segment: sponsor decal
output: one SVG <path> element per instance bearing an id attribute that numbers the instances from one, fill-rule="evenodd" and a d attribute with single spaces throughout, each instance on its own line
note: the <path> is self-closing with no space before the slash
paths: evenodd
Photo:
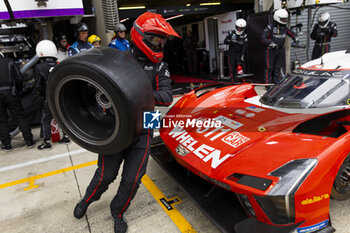
<path id="1" fill-rule="evenodd" d="M 252 111 L 256 113 L 259 113 L 264 111 L 266 110 L 255 106 L 250 106 L 245 108 L 245 109 Z"/>
<path id="2" fill-rule="evenodd" d="M 238 132 L 233 132 L 221 139 L 224 143 L 225 143 L 235 148 L 239 147 L 240 146 L 251 139 L 245 136 L 244 136 Z"/>
<path id="3" fill-rule="evenodd" d="M 170 136 L 180 143 L 186 149 L 191 152 L 200 159 L 204 162 L 207 163 L 211 162 L 210 164 L 213 169 L 217 168 L 222 163 L 229 158 L 233 156 L 232 154 L 226 154 L 222 156 L 222 152 L 218 149 L 212 147 L 205 144 L 201 144 L 190 135 L 183 127 L 177 126 L 171 130 L 168 134 Z M 179 153 L 184 153 L 184 150 L 178 146 L 179 150 L 178 148 Z M 218 135 L 222 135 L 221 133 L 225 133 L 224 131 L 214 136 L 216 140 L 217 136 Z M 211 132 L 205 134 L 209 136 Z"/>
<path id="4" fill-rule="evenodd" d="M 144 70 L 149 71 L 151 71 L 155 68 L 152 66 L 144 66 Z"/>
<path id="5" fill-rule="evenodd" d="M 236 114 L 241 115 L 245 114 L 247 112 L 245 110 L 241 109 L 237 109 L 235 112 Z"/>
<path id="6" fill-rule="evenodd" d="M 343 73 L 339 71 L 332 71 L 316 70 L 312 70 L 298 69 L 292 72 L 296 74 L 301 74 L 305 75 L 314 76 L 331 77 L 336 76 L 343 76 Z"/>
<path id="7" fill-rule="evenodd" d="M 320 196 L 314 196 L 314 197 L 310 199 L 311 198 L 307 198 L 307 199 L 302 201 L 301 204 L 304 205 L 312 204 L 323 200 L 328 199 L 330 198 L 329 194 L 324 194 Z"/>
<path id="8" fill-rule="evenodd" d="M 329 221 L 328 219 L 324 221 L 314 225 L 306 227 L 297 228 L 297 232 L 300 233 L 305 233 L 317 231 L 327 226 Z"/>
<path id="9" fill-rule="evenodd" d="M 223 116 L 218 116 L 215 120 L 220 122 L 224 125 L 232 129 L 237 129 L 242 126 L 245 125 L 241 123 L 230 119 Z"/>
<path id="10" fill-rule="evenodd" d="M 178 155 L 183 156 L 187 155 L 190 151 L 186 149 L 183 145 L 179 144 L 175 150 Z"/>
<path id="11" fill-rule="evenodd" d="M 160 123 L 161 121 L 161 114 L 158 109 L 157 111 L 145 112 L 143 114 L 143 128 L 146 129 L 159 129 L 161 125 Z"/>
<path id="12" fill-rule="evenodd" d="M 246 117 L 251 118 L 255 116 L 255 113 L 250 113 L 246 114 Z"/>

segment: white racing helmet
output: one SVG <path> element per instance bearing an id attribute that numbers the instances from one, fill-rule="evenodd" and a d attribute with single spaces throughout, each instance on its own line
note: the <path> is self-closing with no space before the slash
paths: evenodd
<path id="1" fill-rule="evenodd" d="M 243 19 L 237 19 L 235 23 L 235 31 L 237 35 L 241 35 L 245 30 L 247 24 L 245 20 Z"/>
<path id="2" fill-rule="evenodd" d="M 330 14 L 327 12 L 323 12 L 319 14 L 317 20 L 318 20 L 318 24 L 320 28 L 324 28 L 327 27 L 328 24 L 330 20 Z"/>
<path id="3" fill-rule="evenodd" d="M 282 9 L 277 9 L 279 10 L 275 11 L 273 17 L 276 22 L 281 24 L 286 25 L 288 21 L 288 17 L 289 15 L 287 11 L 288 10 Z"/>
<path id="4" fill-rule="evenodd" d="M 48 40 L 41 40 L 36 46 L 36 55 L 40 58 L 48 57 L 52 57 L 57 58 L 57 49 L 55 45 L 52 41 Z"/>

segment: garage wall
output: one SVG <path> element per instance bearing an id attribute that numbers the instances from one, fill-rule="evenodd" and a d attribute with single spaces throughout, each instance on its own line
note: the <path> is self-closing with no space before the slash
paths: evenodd
<path id="1" fill-rule="evenodd" d="M 350 2 L 341 4 L 332 5 L 334 6 L 343 8 L 347 8 L 347 10 L 334 8 L 335 7 L 321 7 L 317 12 L 315 16 L 314 23 L 316 23 L 318 14 L 322 12 L 328 11 L 331 16 L 331 20 L 337 24 L 338 33 L 338 37 L 332 38 L 331 45 L 331 51 L 336 51 L 350 49 Z M 302 23 L 303 25 L 302 29 L 303 35 L 299 35 L 299 37 L 301 44 L 306 44 L 307 24 L 307 19 L 308 13 L 307 15 L 308 10 L 306 8 L 299 17 L 298 15 L 298 23 Z M 296 53 L 302 64 L 307 61 L 306 56 L 306 49 L 301 49 L 291 48 L 291 61 L 295 58 Z M 312 50 L 314 45 L 314 40 L 310 40 L 309 58 L 311 59 Z M 292 14 L 291 19 L 291 25 L 295 25 L 296 16 Z M 313 17 L 316 10 L 312 8 L 311 21 Z M 314 25 L 311 25 L 310 34 L 311 32 Z"/>

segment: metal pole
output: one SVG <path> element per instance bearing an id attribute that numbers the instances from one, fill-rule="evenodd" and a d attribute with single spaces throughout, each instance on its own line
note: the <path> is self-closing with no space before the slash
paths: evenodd
<path id="1" fill-rule="evenodd" d="M 310 32 L 311 24 L 310 26 L 311 22 L 311 7 L 308 7 L 308 15 L 307 28 L 306 49 L 306 55 L 307 61 L 311 60 L 309 59 L 309 55 L 310 39 Z"/>

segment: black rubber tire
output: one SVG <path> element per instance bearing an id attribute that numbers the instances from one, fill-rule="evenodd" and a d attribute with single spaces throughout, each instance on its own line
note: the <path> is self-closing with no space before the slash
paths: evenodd
<path id="1" fill-rule="evenodd" d="M 47 96 L 49 105 L 53 115 L 61 128 L 80 146 L 90 151 L 102 154 L 114 154 L 120 152 L 129 146 L 140 133 L 143 129 L 143 111 L 153 111 L 154 107 L 154 98 L 152 86 L 146 74 L 140 65 L 129 55 L 112 48 L 94 48 L 81 53 L 66 59 L 55 67 L 51 73 L 47 85 Z M 104 111 L 96 99 L 95 95 L 96 89 L 101 90 L 108 101 L 104 101 L 111 104 L 113 111 Z M 106 112 L 112 112 L 112 114 L 106 114 Z"/>
<path id="2" fill-rule="evenodd" d="M 344 185 L 342 180 L 339 176 L 343 174 L 343 172 L 346 167 L 350 167 L 350 153 L 345 160 L 340 168 L 333 184 L 333 187 L 331 193 L 331 197 L 336 200 L 341 201 L 345 200 L 349 198 L 350 198 L 350 186 L 348 185 Z"/>

